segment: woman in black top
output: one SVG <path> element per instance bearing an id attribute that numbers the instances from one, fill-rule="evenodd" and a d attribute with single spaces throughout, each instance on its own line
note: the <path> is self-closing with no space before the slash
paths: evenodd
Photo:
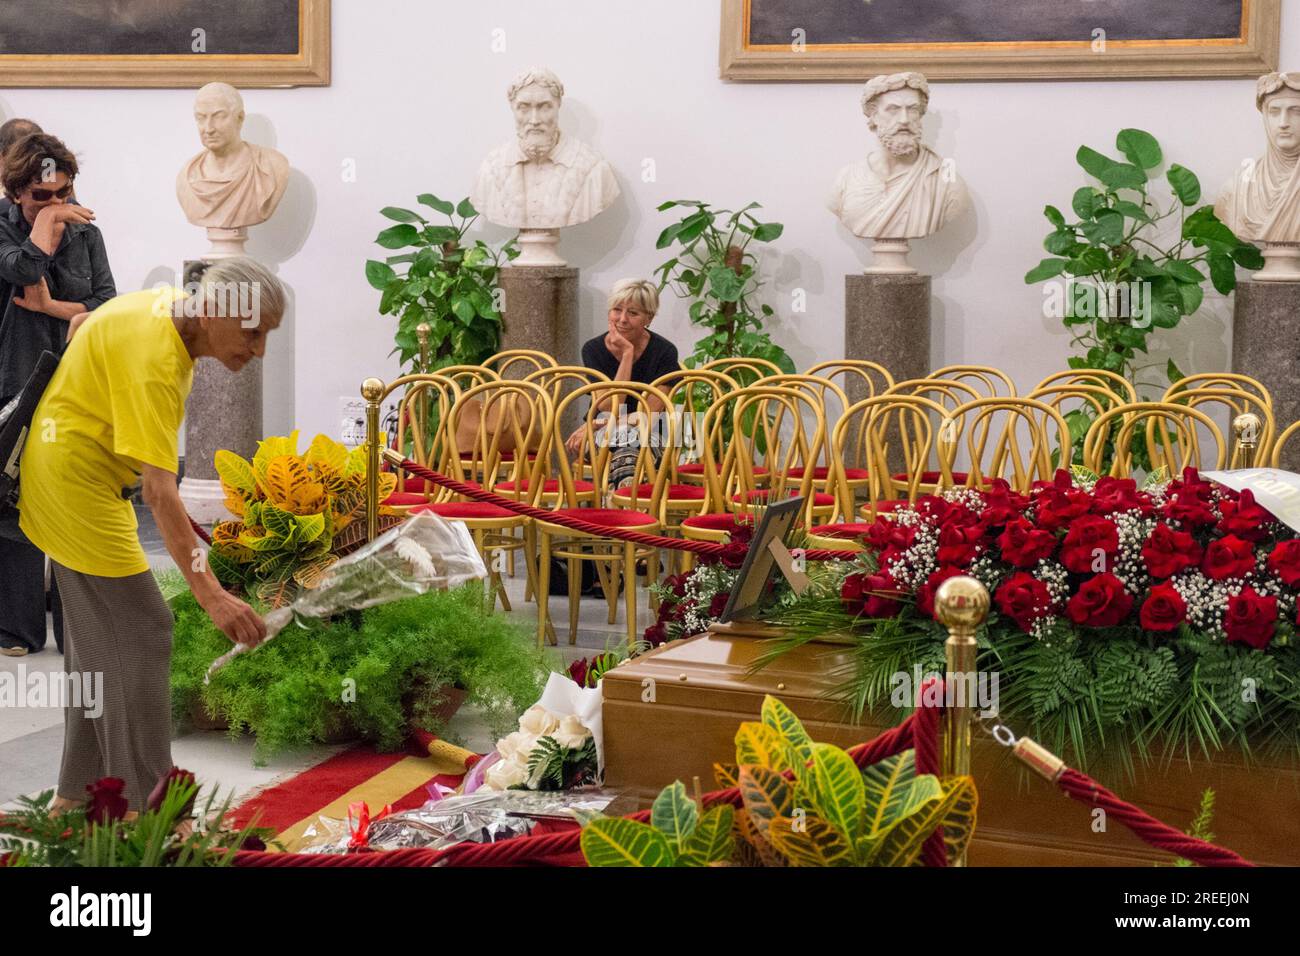
<path id="1" fill-rule="evenodd" d="M 648 384 L 666 374 L 680 370 L 678 354 L 675 344 L 650 330 L 650 326 L 658 310 L 659 296 L 657 287 L 647 280 L 625 279 L 616 283 L 609 297 L 608 332 L 586 342 L 582 349 L 582 364 L 605 374 L 612 382 L 636 382 Z M 579 452 L 585 426 L 581 426 L 568 437 L 566 447 L 572 456 Z M 652 402 L 652 411 L 663 411 L 656 404 Z"/>

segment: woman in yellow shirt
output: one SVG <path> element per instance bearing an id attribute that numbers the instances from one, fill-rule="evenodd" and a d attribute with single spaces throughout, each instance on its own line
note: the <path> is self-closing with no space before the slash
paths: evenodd
<path id="1" fill-rule="evenodd" d="M 173 288 L 132 293 L 112 299 L 75 325 L 75 334 L 33 417 L 33 430 L 20 462 L 20 526 L 29 539 L 52 559 L 64 607 L 66 671 L 74 677 L 103 675 L 101 700 L 90 706 L 65 707 L 65 739 L 55 810 L 82 803 L 89 783 L 106 776 L 122 778 L 131 810 L 141 810 L 154 784 L 171 768 L 169 671 L 173 621 L 140 545 L 130 496 L 139 483 L 168 551 L 204 610 L 231 641 L 254 644 L 266 636 L 262 620 L 248 604 L 225 591 L 207 566 L 177 491 L 178 439 L 196 358 L 212 357 L 234 372 L 265 352 L 267 335 L 280 325 L 286 295 L 279 281 L 256 261 L 238 256 L 209 265 L 194 296 Z"/>

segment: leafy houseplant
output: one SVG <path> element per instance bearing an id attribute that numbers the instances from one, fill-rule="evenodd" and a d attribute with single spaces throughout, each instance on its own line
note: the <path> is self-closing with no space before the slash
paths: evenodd
<path id="1" fill-rule="evenodd" d="M 945 778 L 916 773 L 913 751 L 908 750 L 860 770 L 847 752 L 828 744 L 813 742 L 796 716 L 776 698 L 765 696 L 760 721 L 742 723 L 736 736 L 736 767 L 717 767 L 719 785 L 739 788 L 744 806 L 738 813 L 725 803 L 701 813 L 678 780 L 654 801 L 649 825 L 631 819 L 588 817 L 580 843 L 590 866 L 699 866 L 732 861 L 745 865 L 792 866 L 907 866 L 915 863 L 928 836 L 941 825 L 949 858 L 954 860 L 966 847 L 974 830 L 977 797 L 973 780 L 969 776 Z"/>
<path id="2" fill-rule="evenodd" d="M 772 361 L 788 373 L 796 371 L 792 360 L 763 329 L 763 320 L 775 314 L 768 304 L 756 304 L 753 298 L 762 284 L 757 276 L 757 257 L 749 250 L 752 242 L 769 243 L 780 237 L 784 228 L 781 224 L 761 222 L 750 212 L 760 206 L 753 202 L 737 212 L 712 209 L 708 203 L 692 200 L 663 202 L 658 211 L 680 208 L 690 210 L 679 221 L 667 227 L 658 238 L 656 248 L 665 249 L 676 243 L 681 247 L 674 256 L 656 269 L 661 289 L 671 286 L 679 296 L 693 300 L 689 310 L 690 322 L 709 331 L 696 345 L 694 353 L 683 364 L 695 368 L 717 358 L 754 357 Z"/>
<path id="3" fill-rule="evenodd" d="M 226 506 L 239 520 L 218 523 L 213 529 L 209 563 L 223 585 L 237 588 L 275 607 L 288 603 L 300 587 L 313 588 L 346 549 L 361 540 L 366 490 L 365 447 L 350 450 L 324 435 L 317 435 L 305 453 L 298 454 L 298 432 L 264 439 L 250 462 L 224 449 L 217 452 L 214 461 L 226 495 Z M 385 500 L 395 487 L 396 475 L 380 474 L 379 501 Z"/>
<path id="4" fill-rule="evenodd" d="M 1082 145 L 1075 156 L 1079 166 L 1102 185 L 1080 187 L 1071 198 L 1071 209 L 1077 219 L 1071 221 L 1056 207 L 1048 204 L 1043 211 L 1053 228 L 1043 243 L 1050 255 L 1027 273 L 1024 281 L 1031 284 L 1068 276 L 1061 317 L 1083 354 L 1069 358 L 1070 367 L 1105 369 L 1125 376 L 1137 386 L 1156 384 L 1139 381 L 1145 365 L 1138 362 L 1155 330 L 1173 328 L 1201 307 L 1207 275 L 1215 290 L 1226 295 L 1235 289 L 1235 266 L 1260 269 L 1264 262 L 1258 248 L 1239 239 L 1215 214 L 1212 205 L 1199 206 L 1202 185 L 1192 171 L 1171 163 L 1164 174 L 1175 200 L 1164 210 L 1149 193 L 1151 175 L 1165 161 L 1160 145 L 1150 133 L 1132 128 L 1120 130 L 1115 145 L 1128 162 L 1119 161 Z M 1184 376 L 1171 359 L 1165 370 L 1171 383 Z M 1178 226 L 1176 240 L 1161 237 L 1173 223 Z"/>
<path id="5" fill-rule="evenodd" d="M 431 194 L 421 194 L 417 201 L 446 218 L 446 224 L 434 224 L 414 210 L 387 206 L 380 213 L 398 224 L 381 231 L 375 241 L 386 250 L 414 249 L 366 263 L 366 276 L 371 286 L 382 292 L 379 314 L 399 316 L 394 351 L 403 365 L 418 366 L 420 348 L 416 328 L 427 323 L 430 327 L 431 356 L 426 372 L 456 364 L 480 364 L 499 349 L 501 317 L 496 291 L 503 256 L 510 261 L 520 254 L 513 239 L 495 250 L 480 239 L 467 246 L 467 234 L 479 215 L 467 198 L 454 205 Z M 406 267 L 401 273 L 394 266 Z"/>

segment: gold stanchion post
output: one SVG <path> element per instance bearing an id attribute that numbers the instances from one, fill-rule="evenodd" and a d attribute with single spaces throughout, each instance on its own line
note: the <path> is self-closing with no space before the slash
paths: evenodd
<path id="1" fill-rule="evenodd" d="M 1262 423 L 1258 415 L 1250 412 L 1237 415 L 1233 420 L 1232 427 L 1234 435 L 1234 446 L 1230 463 L 1230 468 L 1250 468 L 1255 466 L 1255 450 L 1258 444 Z"/>
<path id="2" fill-rule="evenodd" d="M 378 533 L 379 502 L 378 497 L 381 450 L 384 444 L 380 419 L 380 403 L 385 393 L 385 383 L 377 378 L 369 378 L 362 384 L 361 393 L 366 402 L 367 493 L 366 502 L 367 540 L 374 540 Z"/>
<path id="3" fill-rule="evenodd" d="M 945 646 L 946 658 L 944 732 L 942 771 L 945 776 L 964 776 L 971 774 L 971 742 L 973 713 L 978 705 L 976 663 L 977 652 L 976 631 L 987 615 L 990 602 L 988 591 L 978 580 L 968 576 L 960 576 L 946 580 L 936 593 L 935 604 L 939 620 L 950 631 Z M 953 863 L 958 866 L 966 866 L 965 852 Z"/>

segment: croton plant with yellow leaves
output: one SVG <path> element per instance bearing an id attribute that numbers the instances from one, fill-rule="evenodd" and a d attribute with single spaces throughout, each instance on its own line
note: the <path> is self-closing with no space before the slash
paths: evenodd
<path id="1" fill-rule="evenodd" d="M 329 568 L 363 540 L 365 528 L 366 460 L 364 446 L 351 450 L 322 434 L 315 437 L 304 453 L 298 453 L 298 431 L 290 435 L 265 438 L 251 461 L 224 449 L 216 453 L 215 463 L 225 494 L 225 506 L 239 519 L 219 523 L 213 528 L 209 563 L 223 585 L 239 589 L 276 607 L 290 602 L 299 589 L 315 587 Z M 379 501 L 388 497 L 396 485 L 396 476 L 385 472 L 379 476 Z M 399 520 L 391 516 L 386 525 Z"/>

